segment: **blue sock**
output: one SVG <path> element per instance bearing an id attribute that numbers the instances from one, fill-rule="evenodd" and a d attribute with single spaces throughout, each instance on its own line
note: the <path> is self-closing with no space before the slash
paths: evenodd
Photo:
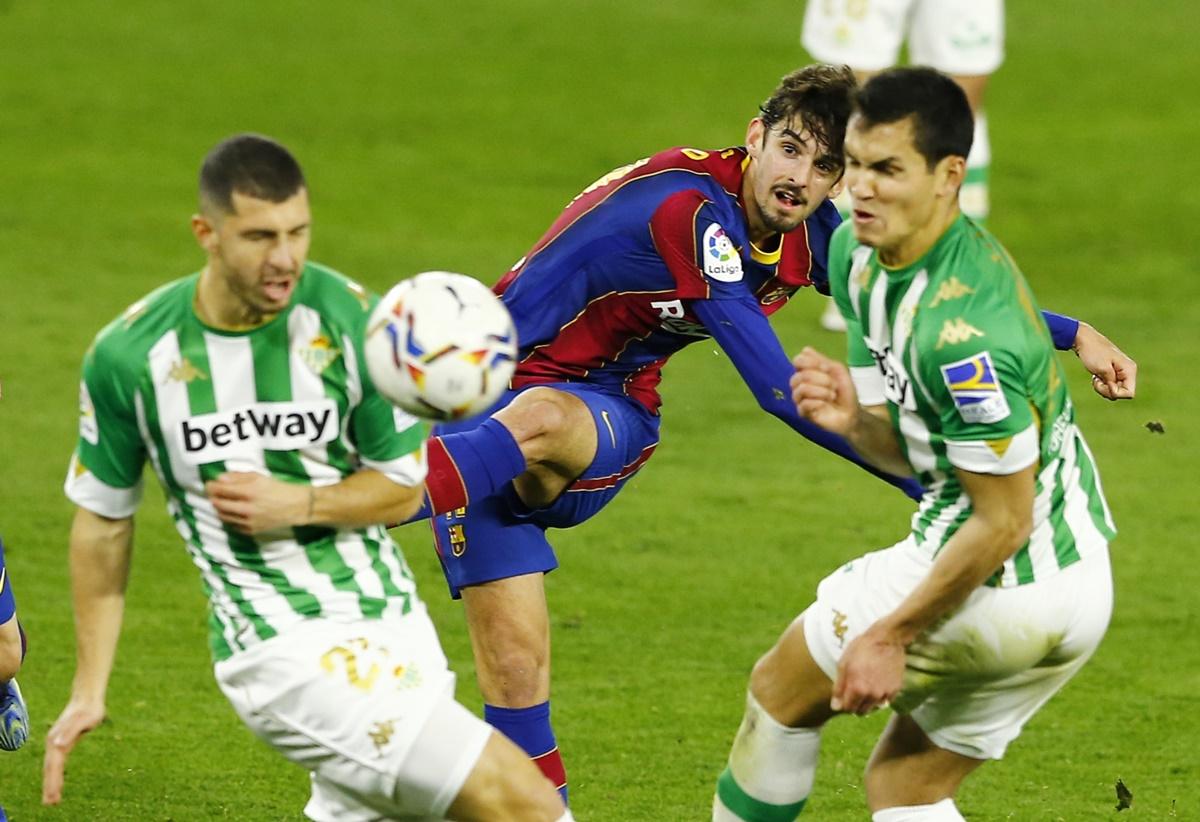
<path id="1" fill-rule="evenodd" d="M 426 481 L 426 502 L 417 514 L 407 521 L 415 521 L 465 507 L 471 502 L 493 495 L 526 470 L 526 460 L 513 436 L 503 424 L 490 417 L 475 429 L 431 438 L 428 443 L 428 475 Z"/>
<path id="2" fill-rule="evenodd" d="M 492 726 L 503 733 L 527 753 L 538 767 L 556 787 L 566 804 L 568 796 L 566 773 L 550 721 L 550 702 L 546 702 L 526 708 L 505 708 L 484 704 L 484 718 Z"/>

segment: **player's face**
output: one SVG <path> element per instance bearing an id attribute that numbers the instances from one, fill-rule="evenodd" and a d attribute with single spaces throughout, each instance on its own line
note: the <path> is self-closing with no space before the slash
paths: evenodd
<path id="1" fill-rule="evenodd" d="M 878 249 L 880 260 L 886 265 L 902 265 L 913 261 L 932 245 L 957 213 L 957 192 L 964 168 L 963 157 L 945 157 L 930 170 L 925 157 L 916 149 L 912 118 L 866 127 L 858 114 L 849 120 L 845 142 L 846 167 L 845 183 L 852 200 L 852 220 L 855 236 L 861 243 Z"/>
<path id="2" fill-rule="evenodd" d="M 234 192 L 232 196 L 233 212 L 213 216 L 198 215 L 193 221 L 193 228 L 199 241 L 209 254 L 209 269 L 226 293 L 248 316 L 272 315 L 286 308 L 290 302 L 306 260 L 309 246 L 311 217 L 307 191 L 302 189 L 286 200 L 277 203 Z"/>
<path id="3" fill-rule="evenodd" d="M 833 194 L 840 181 L 841 163 L 837 154 L 818 141 L 797 116 L 768 129 L 761 119 L 755 118 L 748 128 L 746 145 L 751 158 L 745 177 L 743 196 L 753 239 L 760 240 L 774 233 L 784 233 L 795 229 L 826 199 Z"/>

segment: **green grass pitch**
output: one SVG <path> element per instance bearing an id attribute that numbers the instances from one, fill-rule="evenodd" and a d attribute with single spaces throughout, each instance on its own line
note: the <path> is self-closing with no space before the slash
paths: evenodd
<path id="1" fill-rule="evenodd" d="M 111 720 L 80 744 L 70 761 L 64 805 L 50 810 L 38 804 L 43 736 L 67 698 L 75 659 L 65 549 L 70 510 L 59 489 L 74 439 L 78 362 L 94 331 L 149 288 L 200 267 L 201 256 L 188 232 L 197 165 L 205 149 L 230 132 L 254 129 L 280 138 L 297 152 L 310 178 L 316 222 L 313 256 L 379 289 L 424 268 L 459 269 L 491 282 L 527 249 L 574 193 L 609 169 L 673 144 L 714 148 L 741 142 L 746 122 L 780 75 L 807 60 L 797 44 L 802 4 L 794 1 L 665 3 L 613 0 L 422 3 L 404 0 L 205 3 L 0 0 L 0 526 L 32 651 L 22 676 L 35 736 L 22 752 L 0 755 L 0 800 L 14 820 L 297 819 L 306 797 L 306 777 L 243 730 L 210 678 L 200 585 L 152 487 L 140 512 L 124 632 L 107 702 Z M 1006 760 L 981 770 L 962 791 L 959 805 L 971 820 L 1200 819 L 1199 600 L 1195 353 L 1200 294 L 1197 218 L 1195 82 L 1200 69 L 1192 4 L 1011 0 L 1007 62 L 991 86 L 994 229 L 1023 267 L 1043 305 L 1087 318 L 1119 341 L 1143 366 L 1138 400 L 1114 407 L 1090 395 L 1081 368 L 1069 362 L 1074 395 L 1121 531 L 1114 548 L 1118 600 L 1111 631 L 1092 663 L 1029 726 Z M 663 447 L 622 496 L 591 524 L 556 535 L 563 567 L 547 579 L 554 623 L 555 717 L 580 820 L 703 820 L 739 716 L 750 665 L 811 597 L 817 580 L 843 560 L 901 535 L 909 507 L 894 491 L 811 447 L 759 412 L 723 355 L 702 342 L 667 367 Z M 806 819 L 865 819 L 860 770 L 882 718 L 832 723 Z M 448 600 L 423 526 L 399 531 L 471 708 L 480 707 L 460 608 Z M 842 341 L 816 328 L 819 301 L 804 294 L 776 322 L 789 351 L 808 343 L 836 353 Z M 1118 814 L 1113 786 L 1119 776 L 1133 792 L 1133 808 Z"/>

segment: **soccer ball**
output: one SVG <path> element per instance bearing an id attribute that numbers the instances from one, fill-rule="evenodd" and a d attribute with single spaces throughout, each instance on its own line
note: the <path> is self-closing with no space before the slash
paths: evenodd
<path id="1" fill-rule="evenodd" d="M 365 356 L 369 375 L 381 395 L 405 411 L 430 420 L 445 421 L 462 419 L 485 411 L 502 395 L 515 369 L 517 352 L 516 332 L 511 317 L 502 302 L 481 282 L 465 275 L 431 270 L 401 282 L 386 293 L 370 316 L 365 337 Z"/>

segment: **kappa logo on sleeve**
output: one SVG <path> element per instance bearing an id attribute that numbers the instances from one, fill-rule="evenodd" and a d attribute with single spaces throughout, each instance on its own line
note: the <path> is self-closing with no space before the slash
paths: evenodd
<path id="1" fill-rule="evenodd" d="M 702 250 L 704 261 L 703 268 L 706 275 L 717 281 L 732 283 L 742 280 L 743 272 L 740 257 L 731 239 L 719 224 L 713 223 L 705 230 L 702 240 Z"/>
<path id="2" fill-rule="evenodd" d="M 965 422 L 986 424 L 995 423 L 1009 416 L 1011 412 L 988 351 L 984 351 L 962 360 L 942 366 L 940 370 L 961 417 Z"/>

